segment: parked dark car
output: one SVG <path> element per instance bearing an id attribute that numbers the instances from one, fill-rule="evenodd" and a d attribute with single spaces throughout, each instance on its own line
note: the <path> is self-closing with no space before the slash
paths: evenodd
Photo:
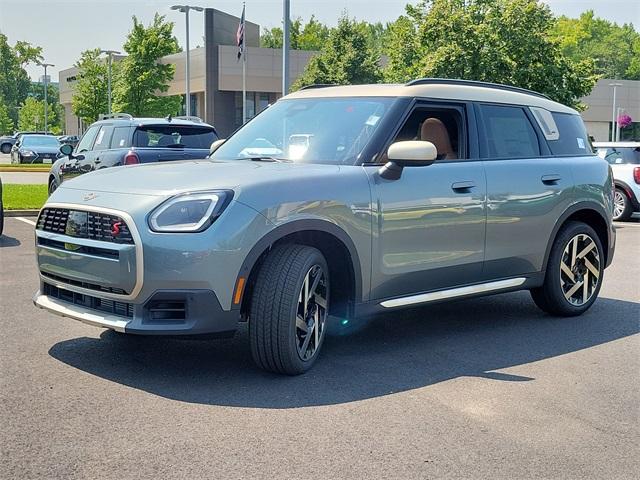
<path id="1" fill-rule="evenodd" d="M 48 182 L 50 195 L 63 182 L 82 174 L 100 169 L 117 166 L 164 161 L 202 159 L 208 156 L 210 145 L 219 138 L 214 128 L 195 117 L 135 118 L 126 114 L 116 114 L 96 122 L 90 126 L 72 152 L 66 145 L 60 149 L 65 156 L 52 165 Z"/>
<path id="2" fill-rule="evenodd" d="M 48 135 L 42 135 L 22 134 L 11 150 L 11 162 L 17 164 L 27 163 L 30 164 L 36 163 L 51 164 L 61 156 L 60 151 L 60 143 L 56 137 Z"/>
<path id="3" fill-rule="evenodd" d="M 75 135 L 62 135 L 57 137 L 61 144 L 68 144 L 73 146 L 74 148 L 79 142 L 79 137 Z"/>
<path id="4" fill-rule="evenodd" d="M 12 135 L 8 135 L 0 136 L 0 152 L 5 154 L 9 154 L 13 146 L 18 140 L 22 135 L 31 134 L 53 135 L 50 133 L 34 131 L 20 131 Z"/>

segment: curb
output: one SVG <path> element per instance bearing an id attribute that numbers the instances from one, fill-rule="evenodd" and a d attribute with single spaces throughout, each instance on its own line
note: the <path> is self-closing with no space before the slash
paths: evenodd
<path id="1" fill-rule="evenodd" d="M 7 217 L 37 216 L 41 210 L 37 209 L 24 209 L 22 210 L 4 210 L 4 216 Z"/>

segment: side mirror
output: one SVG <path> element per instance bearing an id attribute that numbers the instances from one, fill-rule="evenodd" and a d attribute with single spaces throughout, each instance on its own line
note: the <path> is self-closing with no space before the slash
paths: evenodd
<path id="1" fill-rule="evenodd" d="M 71 157 L 72 151 L 73 153 L 73 147 L 69 144 L 64 144 L 60 146 L 60 152 L 65 156 Z"/>
<path id="2" fill-rule="evenodd" d="M 209 151 L 209 155 L 212 155 L 224 142 L 225 144 L 226 139 L 219 139 L 217 140 L 211 144 Z"/>
<path id="3" fill-rule="evenodd" d="M 396 180 L 400 178 L 403 168 L 413 166 L 429 166 L 437 159 L 437 149 L 433 143 L 425 141 L 398 141 L 389 146 L 387 154 L 389 162 L 379 169 L 380 177 L 391 180 Z"/>

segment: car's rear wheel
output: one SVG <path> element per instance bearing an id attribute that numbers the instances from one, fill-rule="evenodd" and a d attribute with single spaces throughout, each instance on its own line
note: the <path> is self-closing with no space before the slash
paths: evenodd
<path id="1" fill-rule="evenodd" d="M 613 220 L 618 221 L 624 221 L 630 218 L 632 211 L 631 201 L 625 192 L 621 188 L 616 188 L 614 194 L 614 205 Z"/>
<path id="2" fill-rule="evenodd" d="M 0 149 L 1 153 L 6 154 L 10 153 L 12 148 L 10 144 L 5 143 L 0 146 Z"/>
<path id="3" fill-rule="evenodd" d="M 270 252 L 260 270 L 252 293 L 249 320 L 249 333 L 253 358 L 259 367 L 274 372 L 292 375 L 300 374 L 309 370 L 318 358 L 324 338 L 329 302 L 329 270 L 325 259 L 320 251 L 312 247 L 302 245 L 288 244 L 277 247 Z"/>
<path id="4" fill-rule="evenodd" d="M 541 309 L 551 314 L 565 316 L 571 316 L 580 315 L 588 309 L 596 299 L 602 284 L 604 269 L 604 256 L 602 246 L 597 233 L 589 226 L 580 222 L 570 222 L 559 232 L 552 248 L 548 261 L 544 284 L 540 287 L 531 290 L 531 294 L 534 301 Z"/>

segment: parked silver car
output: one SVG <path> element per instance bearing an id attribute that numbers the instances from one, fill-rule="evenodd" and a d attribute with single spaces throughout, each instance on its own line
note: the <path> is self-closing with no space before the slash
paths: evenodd
<path id="1" fill-rule="evenodd" d="M 315 363 L 325 338 L 328 315 L 342 319 L 452 299 L 529 289 L 537 305 L 552 315 L 579 315 L 595 301 L 614 251 L 615 233 L 612 226 L 613 180 L 608 163 L 593 154 L 579 113 L 533 92 L 507 86 L 464 81 L 425 79 L 406 84 L 309 88 L 288 95 L 253 119 L 225 142 L 217 142 L 209 160 L 118 167 L 94 172 L 61 184 L 41 211 L 36 228 L 36 250 L 41 283 L 34 305 L 60 315 L 126 333 L 160 335 L 215 333 L 232 334 L 241 322 L 248 322 L 251 350 L 256 363 L 264 369 L 289 374 L 303 373 Z"/>

